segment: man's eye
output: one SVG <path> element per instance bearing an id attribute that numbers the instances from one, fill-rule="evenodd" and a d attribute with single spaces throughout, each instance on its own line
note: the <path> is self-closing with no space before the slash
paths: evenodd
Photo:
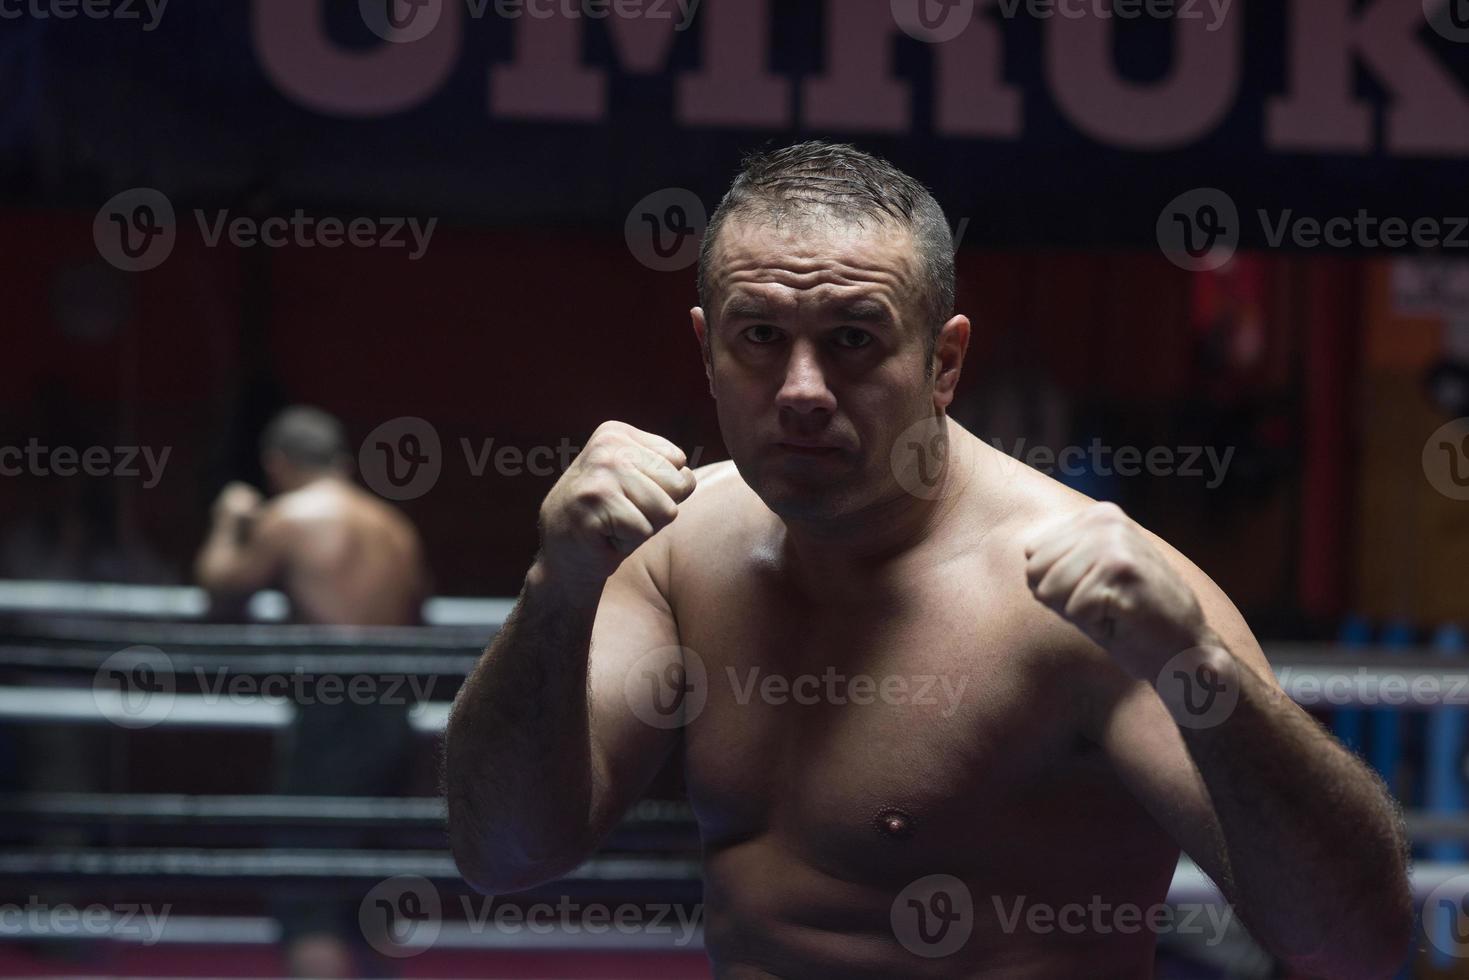
<path id="1" fill-rule="evenodd" d="M 837 342 L 839 346 L 849 349 L 859 349 L 866 346 L 872 342 L 872 335 L 864 330 L 852 327 L 840 328 L 837 334 Z"/>
<path id="2" fill-rule="evenodd" d="M 751 341 L 758 344 L 769 344 L 778 338 L 778 331 L 773 326 L 766 324 L 759 324 L 746 329 L 745 336 Z"/>

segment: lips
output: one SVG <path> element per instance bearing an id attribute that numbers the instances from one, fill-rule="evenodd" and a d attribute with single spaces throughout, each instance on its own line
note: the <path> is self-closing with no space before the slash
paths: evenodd
<path id="1" fill-rule="evenodd" d="M 810 455 L 817 456 L 833 454 L 839 452 L 839 447 L 826 444 L 814 444 L 791 442 L 782 442 L 777 444 L 778 448 L 784 451 L 800 455 Z"/>

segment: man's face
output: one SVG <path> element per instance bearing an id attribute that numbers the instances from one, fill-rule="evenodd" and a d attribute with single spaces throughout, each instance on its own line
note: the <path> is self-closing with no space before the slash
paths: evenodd
<path id="1" fill-rule="evenodd" d="M 695 328 L 708 350 L 710 383 L 724 440 L 741 475 L 773 511 L 784 518 L 818 520 L 842 516 L 901 492 L 889 465 L 892 442 L 906 427 L 935 413 L 935 378 L 926 374 L 925 344 L 931 327 L 922 318 L 919 260 L 911 234 L 886 223 L 857 224 L 823 216 L 774 224 L 755 218 L 733 218 L 723 226 L 711 264 L 711 310 L 694 312 Z"/>

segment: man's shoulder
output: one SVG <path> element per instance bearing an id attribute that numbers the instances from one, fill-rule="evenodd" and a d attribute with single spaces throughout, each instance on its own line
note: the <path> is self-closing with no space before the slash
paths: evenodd
<path id="1" fill-rule="evenodd" d="M 376 535 L 385 533 L 417 535 L 412 524 L 400 510 L 363 489 L 344 481 L 331 481 L 311 485 L 283 493 L 272 499 L 267 506 L 271 526 L 280 534 L 290 538 L 306 535 L 339 535 L 345 533 Z"/>
<path id="2" fill-rule="evenodd" d="M 699 466 L 693 470 L 696 482 L 695 490 L 678 505 L 676 518 L 646 542 L 635 554 L 646 566 L 660 587 L 666 587 L 676 568 L 689 569 L 711 555 L 730 554 L 738 538 L 752 527 L 752 522 L 761 509 L 758 498 L 743 480 L 731 459 Z"/>
<path id="3" fill-rule="evenodd" d="M 1008 533 L 1021 542 L 1051 525 L 1076 516 L 1092 508 L 1122 507 L 1114 502 L 1097 500 L 1066 485 L 1046 474 L 1017 461 L 1018 474 L 1012 481 L 1013 496 L 1017 502 L 1014 511 L 1007 519 Z M 1188 557 L 1169 541 L 1151 529 L 1134 514 L 1127 512 L 1128 519 L 1139 528 L 1146 539 L 1151 543 L 1194 584 L 1208 578 Z"/>
<path id="4" fill-rule="evenodd" d="M 1003 548 L 1022 541 L 1047 525 L 1097 505 L 1097 501 L 994 447 L 976 439 L 977 460 L 972 472 L 980 478 L 971 481 L 971 497 L 977 509 L 999 517 L 991 517 L 994 537 L 1005 542 Z"/>
<path id="5" fill-rule="evenodd" d="M 736 532 L 757 512 L 758 498 L 744 481 L 732 459 L 703 465 L 693 470 L 697 484 L 692 494 L 679 504 L 677 517 L 667 529 L 669 546 L 681 549 L 693 546 L 705 547 L 715 540 Z"/>

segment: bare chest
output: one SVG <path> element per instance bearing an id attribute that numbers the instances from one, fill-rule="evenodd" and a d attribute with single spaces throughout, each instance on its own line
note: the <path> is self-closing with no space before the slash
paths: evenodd
<path id="1" fill-rule="evenodd" d="M 951 860 L 956 844 L 984 833 L 1025 827 L 1026 811 L 1057 812 L 1047 801 L 1058 793 L 1075 792 L 1074 780 L 1095 764 L 1079 740 L 1079 712 L 1068 701 L 1066 681 L 1028 646 L 1022 631 L 1025 618 L 1006 597 L 979 598 L 956 585 L 917 589 L 900 597 L 826 608 L 803 606 L 753 583 L 730 591 L 726 582 L 721 596 L 697 597 L 678 611 L 681 641 L 690 653 L 702 701 L 685 730 L 687 783 L 708 844 L 716 848 L 771 834 L 782 840 L 812 865 L 840 875 L 857 854 L 874 873 L 907 871 L 929 857 Z"/>

